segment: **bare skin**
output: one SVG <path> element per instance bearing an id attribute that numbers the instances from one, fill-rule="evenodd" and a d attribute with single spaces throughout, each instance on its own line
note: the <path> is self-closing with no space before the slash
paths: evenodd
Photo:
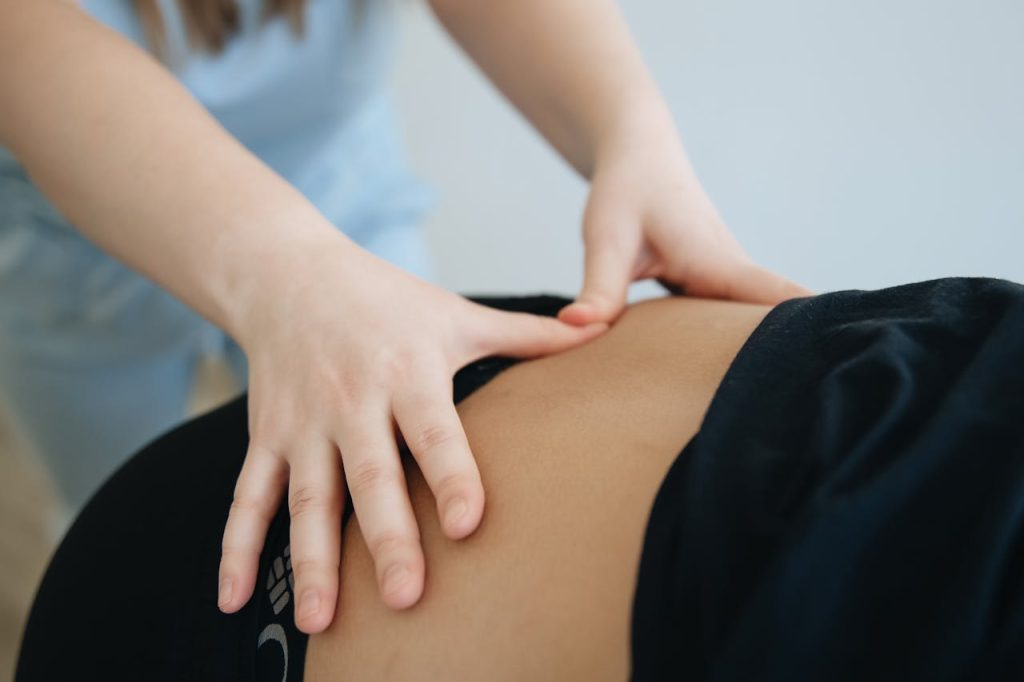
<path id="1" fill-rule="evenodd" d="M 423 600 L 405 613 L 387 609 L 376 597 L 373 565 L 355 518 L 345 532 L 336 621 L 323 633 L 310 638 L 304 677 L 311 682 L 330 680 L 622 680 L 628 678 L 631 605 L 648 514 L 663 477 L 682 448 L 697 431 L 713 395 L 736 353 L 770 308 L 766 306 L 683 298 L 665 298 L 631 305 L 609 332 L 581 347 L 511 367 L 457 407 L 489 494 L 487 511 L 476 534 L 457 543 L 445 538 L 437 520 L 430 491 L 414 465 L 405 468 L 425 553 L 427 575 Z"/>

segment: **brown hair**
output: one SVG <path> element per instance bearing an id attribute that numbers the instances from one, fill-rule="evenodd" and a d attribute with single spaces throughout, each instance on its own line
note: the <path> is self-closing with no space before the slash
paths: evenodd
<path id="1" fill-rule="evenodd" d="M 239 11 L 235 0 L 177 0 L 177 4 L 184 20 L 190 45 L 216 55 L 221 52 L 230 38 L 239 29 Z M 164 21 L 156 0 L 135 0 L 135 6 L 147 39 L 154 52 L 162 58 L 166 57 L 166 41 Z M 306 0 L 265 0 L 263 15 L 264 22 L 278 15 L 287 16 L 295 34 L 301 36 L 304 29 L 304 11 Z"/>

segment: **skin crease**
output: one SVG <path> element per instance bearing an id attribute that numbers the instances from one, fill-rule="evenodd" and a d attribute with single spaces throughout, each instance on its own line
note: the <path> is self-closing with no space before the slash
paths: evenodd
<path id="1" fill-rule="evenodd" d="M 511 367 L 457 406 L 489 493 L 487 513 L 475 535 L 456 543 L 445 538 L 433 514 L 429 491 L 413 465 L 406 467 L 410 490 L 425 549 L 427 575 L 424 596 L 418 604 L 402 614 L 387 609 L 375 598 L 372 561 L 359 537 L 358 517 L 351 520 L 345 536 L 337 617 L 329 629 L 309 639 L 304 679 L 310 682 L 358 680 L 618 680 L 628 679 L 630 612 L 642 542 L 650 508 L 663 477 L 682 448 L 695 433 L 729 364 L 769 307 L 678 297 L 645 301 L 628 307 L 609 332 L 585 346 Z"/>
<path id="2" fill-rule="evenodd" d="M 631 276 L 662 276 L 692 293 L 767 302 L 804 291 L 751 263 L 719 220 L 688 164 L 675 125 L 611 0 L 434 0 L 431 7 L 453 37 L 574 168 L 592 184 L 583 230 L 586 259 L 583 305 L 563 311 L 561 321 L 489 310 L 403 272 L 357 247 L 286 181 L 240 145 L 153 58 L 68 3 L 51 0 L 0 0 L 0 143 L 12 150 L 40 191 L 92 242 L 163 287 L 238 340 L 250 362 L 250 448 L 224 533 L 219 605 L 225 613 L 239 610 L 252 595 L 259 553 L 271 514 L 285 494 L 289 504 L 300 630 L 319 633 L 332 622 L 338 591 L 340 507 L 351 491 L 373 559 L 379 595 L 390 608 L 407 608 L 419 599 L 424 581 L 420 530 L 405 490 L 392 424 L 396 421 L 429 482 L 448 539 L 462 538 L 473 532 L 484 515 L 485 495 L 473 454 L 450 396 L 450 379 L 459 366 L 488 353 L 530 357 L 568 350 L 595 338 L 620 311 Z"/>

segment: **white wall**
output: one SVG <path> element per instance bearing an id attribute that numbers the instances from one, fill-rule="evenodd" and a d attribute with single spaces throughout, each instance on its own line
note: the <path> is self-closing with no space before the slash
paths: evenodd
<path id="1" fill-rule="evenodd" d="M 763 3 L 735 0 L 622 0 L 622 8 L 672 108 L 697 171 L 733 232 L 757 260 L 815 289 L 871 288 L 947 275 L 988 275 L 1024 281 L 1024 4 L 1018 0 L 979 0 L 969 3 L 946 0 L 863 0 L 843 3 L 802 0 Z M 503 100 L 438 28 L 421 2 L 407 2 L 403 14 L 404 37 L 394 81 L 415 168 L 443 193 L 428 226 L 443 286 L 460 292 L 577 292 L 583 273 L 579 223 L 586 187 Z M 634 287 L 633 299 L 661 292 L 656 285 Z"/>

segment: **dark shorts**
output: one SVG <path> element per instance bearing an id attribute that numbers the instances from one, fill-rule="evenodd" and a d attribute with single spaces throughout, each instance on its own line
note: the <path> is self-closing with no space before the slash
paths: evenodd
<path id="1" fill-rule="evenodd" d="M 633 614 L 633 679 L 752 679 L 1005 678 L 1024 668 L 1024 338 L 1024 289 L 999 280 L 946 279 L 871 292 L 838 292 L 784 303 L 770 312 L 738 354 L 717 392 L 699 432 L 681 452 L 658 492 L 646 533 Z M 254 598 L 238 613 L 224 616 L 216 607 L 220 540 L 248 439 L 244 396 L 160 437 L 124 465 L 83 509 L 51 561 L 30 614 L 18 666 L 17 682 L 86 678 L 122 679 L 301 680 L 307 637 L 294 627 L 286 508 L 282 505 L 266 539 Z M 453 382 L 457 402 L 517 361 L 490 357 L 461 369 Z M 473 299 L 503 309 L 554 315 L 569 299 L 539 297 Z"/>

